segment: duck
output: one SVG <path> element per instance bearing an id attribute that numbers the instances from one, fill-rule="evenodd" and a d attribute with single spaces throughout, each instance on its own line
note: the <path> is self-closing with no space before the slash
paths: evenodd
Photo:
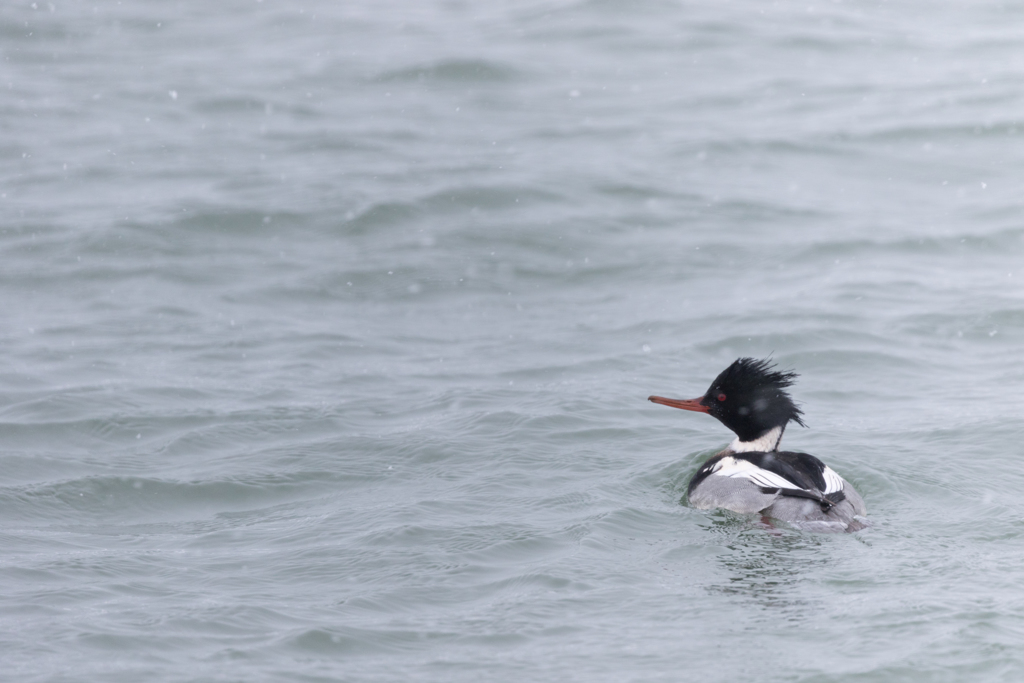
<path id="1" fill-rule="evenodd" d="M 795 372 L 777 370 L 772 360 L 740 357 L 717 376 L 703 396 L 693 399 L 676 399 L 650 395 L 648 401 L 683 410 L 705 413 L 715 418 L 737 436 L 728 446 L 703 463 L 687 485 L 687 499 L 692 507 L 703 510 L 720 508 L 743 514 L 760 513 L 765 521 L 776 520 L 800 529 L 825 532 L 854 532 L 869 526 L 864 500 L 851 484 L 815 456 L 805 453 L 779 450 L 783 435 L 790 421 L 806 428 L 802 411 L 787 392 L 798 376 Z"/>

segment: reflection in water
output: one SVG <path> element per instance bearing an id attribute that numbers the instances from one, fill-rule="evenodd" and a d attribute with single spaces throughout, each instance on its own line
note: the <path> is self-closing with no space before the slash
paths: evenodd
<path id="1" fill-rule="evenodd" d="M 730 537 L 721 545 L 729 551 L 718 555 L 722 566 L 721 581 L 708 586 L 709 592 L 744 596 L 751 599 L 764 608 L 772 610 L 774 618 L 782 617 L 788 620 L 802 620 L 821 606 L 801 589 L 811 575 L 830 564 L 831 556 L 825 549 L 836 537 L 804 532 L 778 526 L 769 520 L 736 515 L 726 511 L 710 512 L 708 532 Z"/>

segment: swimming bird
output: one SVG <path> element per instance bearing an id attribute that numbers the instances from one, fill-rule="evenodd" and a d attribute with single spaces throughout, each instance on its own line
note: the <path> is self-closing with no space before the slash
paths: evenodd
<path id="1" fill-rule="evenodd" d="M 770 359 L 739 358 L 718 375 L 702 397 L 686 400 L 650 396 L 648 400 L 662 405 L 710 414 L 736 434 L 735 440 L 703 464 L 688 484 L 689 503 L 699 509 L 723 508 L 740 513 L 758 513 L 809 531 L 857 531 L 867 526 L 866 509 L 862 498 L 847 481 L 813 455 L 779 450 L 784 430 L 791 421 L 803 426 L 802 413 L 786 390 L 797 377 L 796 373 L 777 371 Z"/>

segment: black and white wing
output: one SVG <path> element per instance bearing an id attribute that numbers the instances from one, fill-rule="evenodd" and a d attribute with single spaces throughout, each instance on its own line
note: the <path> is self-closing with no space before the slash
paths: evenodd
<path id="1" fill-rule="evenodd" d="M 804 453 L 778 452 L 749 452 L 745 453 L 727 454 L 708 462 L 696 476 L 692 485 L 709 476 L 715 476 L 747 480 L 756 485 L 762 493 L 811 499 L 818 502 L 825 511 L 844 499 L 843 489 L 846 483 L 839 475 L 815 457 Z"/>

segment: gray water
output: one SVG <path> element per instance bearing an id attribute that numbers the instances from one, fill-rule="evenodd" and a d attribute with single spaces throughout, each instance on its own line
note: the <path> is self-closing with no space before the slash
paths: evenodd
<path id="1" fill-rule="evenodd" d="M 0 678 L 13 681 L 1018 681 L 1024 678 L 1024 290 L 1024 4 L 1003 3 L 536 0 L 488 3 L 380 0 L 374 2 L 14 0 L 0 6 Z M 693 398 L 736 356 L 768 357 L 802 375 L 793 391 L 811 428 L 787 430 L 786 446 L 818 455 L 862 492 L 874 526 L 855 535 L 814 535 L 685 505 L 688 477 L 732 436 L 714 419 L 646 403 L 648 394 Z"/>

